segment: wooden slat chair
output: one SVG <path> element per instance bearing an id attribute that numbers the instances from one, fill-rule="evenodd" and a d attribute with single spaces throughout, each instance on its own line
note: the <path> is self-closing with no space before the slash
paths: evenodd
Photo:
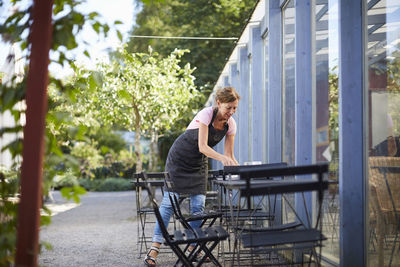
<path id="1" fill-rule="evenodd" d="M 395 236 L 392 247 L 391 256 L 389 262 L 389 266 L 391 266 L 395 249 L 396 243 L 398 240 L 400 221 L 400 157 L 369 157 L 369 173 L 370 195 L 372 211 L 371 211 L 377 220 L 375 225 L 378 242 L 378 262 L 381 267 L 384 263 L 384 258 L 383 245 L 385 236 L 390 235 Z"/>
<path id="2" fill-rule="evenodd" d="M 229 234 L 225 229 L 220 226 L 214 226 L 202 228 L 191 229 L 175 230 L 173 234 L 169 233 L 162 219 L 157 202 L 152 193 L 150 183 L 145 188 L 152 200 L 153 211 L 154 211 L 156 218 L 161 230 L 166 244 L 171 248 L 178 258 L 176 265 L 181 262 L 183 266 L 200 266 L 205 262 L 207 258 L 211 259 L 216 266 L 221 266 L 217 259 L 213 256 L 212 252 L 217 245 L 222 241 L 227 239 Z M 194 249 L 187 256 L 182 246 L 187 247 L 189 244 L 196 244 Z M 143 180 L 147 181 L 147 174 L 142 171 Z M 204 254 L 200 259 L 196 259 L 196 255 Z M 198 262 L 196 264 L 192 263 L 196 261 Z"/>
<path id="3" fill-rule="evenodd" d="M 246 181 L 246 186 L 241 190 L 241 194 L 246 197 L 270 194 L 274 195 L 281 194 L 284 200 L 286 194 L 310 191 L 316 191 L 319 204 L 315 224 L 311 223 L 311 217 L 306 221 L 302 220 L 292 207 L 297 219 L 302 223 L 300 229 L 297 224 L 293 227 L 283 227 L 280 229 L 270 229 L 270 231 L 248 231 L 241 233 L 241 240 L 244 248 L 250 248 L 253 253 L 266 253 L 276 252 L 286 250 L 291 250 L 294 255 L 300 253 L 310 253 L 309 263 L 310 265 L 314 254 L 316 263 L 319 267 L 321 260 L 321 251 L 317 255 L 316 247 L 322 248 L 322 241 L 327 239 L 322 233 L 322 219 L 321 214 L 322 210 L 323 194 L 328 187 L 328 183 L 327 179 L 323 179 L 323 175 L 328 173 L 328 164 L 314 164 L 316 165 L 285 167 L 275 168 L 263 171 L 264 175 L 269 177 L 284 176 L 293 176 L 317 174 L 319 179 L 300 179 L 271 181 L 263 185 L 252 186 L 250 179 L 258 173 L 249 171 L 246 176 L 243 172 L 242 176 Z M 299 262 L 297 258 L 290 264 L 303 264 L 303 254 Z M 307 218 L 309 213 L 305 204 Z M 251 259 L 253 267 L 253 254 Z"/>

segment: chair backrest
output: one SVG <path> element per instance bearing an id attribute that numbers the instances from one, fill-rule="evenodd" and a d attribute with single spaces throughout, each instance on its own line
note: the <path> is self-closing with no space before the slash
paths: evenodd
<path id="1" fill-rule="evenodd" d="M 243 192 L 244 194 L 255 195 L 272 194 L 289 193 L 311 191 L 319 191 L 319 200 L 322 200 L 323 191 L 328 188 L 328 181 L 323 179 L 323 175 L 327 173 L 329 165 L 326 163 L 319 163 L 319 164 L 296 166 L 272 167 L 263 169 L 251 170 L 251 169 L 246 172 L 241 172 L 241 177 L 245 178 L 247 188 Z M 290 176 L 311 175 L 316 173 L 318 176 L 318 180 L 307 179 L 305 180 L 302 179 L 290 181 L 276 181 L 272 182 L 266 187 L 261 186 L 251 187 L 250 184 L 250 179 L 255 176 L 262 177 L 279 177 Z"/>
<path id="2" fill-rule="evenodd" d="M 147 191 L 151 201 L 153 209 L 155 215 L 160 228 L 163 236 L 167 244 L 170 244 L 172 240 L 164 223 L 161 215 L 159 209 L 159 207 L 156 200 L 154 195 L 153 194 L 152 185 L 151 187 L 150 183 L 146 183 L 148 181 L 148 177 L 146 173 L 144 172 L 140 173 L 140 175 L 145 183 L 144 188 Z"/>
<path id="3" fill-rule="evenodd" d="M 242 172 L 241 177 L 245 177 L 246 183 L 245 187 L 241 191 L 241 195 L 248 197 L 248 203 L 250 203 L 250 196 L 271 195 L 302 192 L 311 191 L 316 191 L 318 194 L 317 223 L 318 224 L 321 214 L 324 191 L 328 188 L 328 180 L 323 178 L 323 175 L 328 173 L 328 169 L 329 165 L 326 163 L 318 163 L 320 164 L 296 166 L 280 166 L 272 168 L 266 168 L 262 170 L 250 170 L 248 173 Z M 254 174 L 258 175 L 258 177 L 280 177 L 289 176 L 310 175 L 317 174 L 318 178 L 317 180 L 311 179 L 277 180 L 265 181 L 265 183 L 259 184 L 254 184 L 250 181 Z M 308 213 L 304 194 L 302 194 L 304 205 L 304 209 L 309 226 L 311 226 L 311 219 Z M 301 217 L 295 213 L 295 215 L 302 224 L 306 225 Z M 294 208 L 290 209 L 295 212 Z"/>
<path id="4" fill-rule="evenodd" d="M 164 180 L 165 178 L 165 185 L 167 189 L 172 208 L 175 216 L 186 229 L 192 229 L 192 228 L 186 220 L 181 210 L 180 205 L 181 201 L 179 200 L 174 192 L 174 184 L 169 175 L 169 173 L 165 173 Z"/>
<path id="5" fill-rule="evenodd" d="M 265 171 L 270 169 L 286 167 L 288 163 L 284 162 L 280 162 L 278 163 L 269 163 L 265 164 L 249 165 L 226 166 L 224 166 L 224 171 L 223 169 L 224 176 L 231 174 L 235 175 L 239 175 L 243 178 L 249 177 L 252 178 L 272 178 L 270 177 L 265 175 Z"/>

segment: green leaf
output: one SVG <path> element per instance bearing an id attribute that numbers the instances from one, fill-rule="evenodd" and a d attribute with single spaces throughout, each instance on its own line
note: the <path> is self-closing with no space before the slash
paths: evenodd
<path id="1" fill-rule="evenodd" d="M 118 39 L 122 42 L 123 41 L 123 37 L 121 32 L 118 30 L 117 29 L 117 33 Z"/>
<path id="2" fill-rule="evenodd" d="M 90 57 L 90 55 L 88 51 L 86 49 L 84 52 L 84 56 L 85 54 L 89 59 Z"/>
<path id="3" fill-rule="evenodd" d="M 93 31 L 94 29 L 96 33 L 99 34 L 100 33 L 100 29 L 101 25 L 99 22 L 96 22 L 92 24 Z"/>
<path id="4" fill-rule="evenodd" d="M 14 98 L 16 91 L 11 89 L 8 89 L 3 96 L 3 104 L 2 102 L 3 108 L 11 107 L 16 103 L 14 99 Z"/>

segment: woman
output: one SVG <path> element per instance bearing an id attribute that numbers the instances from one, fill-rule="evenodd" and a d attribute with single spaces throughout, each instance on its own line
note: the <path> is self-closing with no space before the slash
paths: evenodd
<path id="1" fill-rule="evenodd" d="M 233 87 L 225 87 L 217 90 L 215 98 L 216 106 L 205 108 L 198 113 L 189 125 L 184 133 L 177 138 L 169 151 L 166 163 L 165 170 L 169 172 L 171 178 L 174 185 L 174 193 L 179 199 L 179 194 L 189 195 L 191 204 L 190 210 L 191 214 L 203 212 L 205 204 L 206 184 L 208 173 L 208 158 L 212 158 L 221 162 L 224 166 L 231 165 L 239 165 L 233 154 L 234 140 L 236 129 L 236 122 L 232 116 L 236 111 L 240 97 L 237 92 Z M 146 266 L 156 266 L 156 259 L 163 239 L 161 231 L 158 224 L 156 224 L 152 241 L 152 245 L 144 260 Z M 164 194 L 160 209 L 161 215 L 166 226 L 168 226 L 170 218 L 173 212 L 168 194 Z M 211 148 L 221 141 L 225 136 L 224 154 L 220 154 Z M 201 221 L 195 221 L 190 223 L 193 228 L 199 228 Z M 193 249 L 192 245 L 189 250 Z"/>

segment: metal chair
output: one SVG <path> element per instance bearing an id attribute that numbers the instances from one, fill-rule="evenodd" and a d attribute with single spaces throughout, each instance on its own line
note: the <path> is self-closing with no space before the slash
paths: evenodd
<path id="1" fill-rule="evenodd" d="M 229 234 L 220 226 L 214 226 L 202 228 L 191 229 L 191 228 L 180 230 L 175 230 L 173 234 L 169 233 L 162 219 L 157 202 L 152 193 L 152 186 L 148 183 L 144 186 L 152 200 L 153 210 L 165 240 L 165 244 L 171 248 L 178 258 L 178 260 L 175 266 L 180 263 L 184 266 L 195 266 L 194 262 L 197 255 L 204 254 L 197 263 L 196 266 L 200 266 L 205 262 L 207 258 L 211 259 L 216 266 L 221 266 L 217 259 L 213 256 L 212 252 L 217 245 L 222 241 L 227 239 Z M 181 246 L 187 246 L 194 243 L 196 244 L 193 250 L 187 255 Z M 147 173 L 142 172 L 142 176 L 145 181 L 147 180 Z"/>
<path id="2" fill-rule="evenodd" d="M 259 232 L 298 227 L 300 224 L 296 222 L 282 225 L 280 220 L 274 220 L 277 218 L 276 214 L 280 214 L 279 206 L 281 202 L 280 197 L 271 195 L 261 196 L 243 196 L 240 190 L 233 188 L 229 189 L 223 188 L 225 198 L 229 198 L 224 202 L 230 202 L 228 206 L 224 210 L 224 216 L 227 227 L 234 235 L 233 247 L 229 242 L 229 251 L 225 259 L 234 261 L 236 255 L 238 262 L 246 259 L 247 250 L 240 249 L 240 241 L 239 236 L 241 233 L 249 231 L 254 232 Z M 288 166 L 286 162 L 280 162 L 278 163 L 273 163 L 249 165 L 225 166 L 222 172 L 223 179 L 227 181 L 231 180 L 233 183 L 242 181 L 233 178 L 235 175 L 240 177 L 250 171 L 254 171 L 251 179 L 260 182 L 273 178 L 265 176 L 261 171 L 273 168 Z M 280 177 L 274 177 L 273 179 L 283 179 Z M 227 256 L 231 254 L 230 258 Z"/>
<path id="3" fill-rule="evenodd" d="M 272 195 L 276 195 L 281 194 L 286 204 L 288 197 L 285 195 L 293 193 L 300 193 L 303 197 L 305 214 L 301 217 L 292 205 L 288 203 L 290 209 L 294 212 L 297 222 L 301 222 L 301 226 L 287 227 L 266 228 L 261 231 L 252 231 L 249 229 L 240 233 L 240 237 L 243 247 L 250 249 L 251 255 L 251 266 L 256 265 L 254 255 L 262 253 L 268 254 L 291 250 L 293 255 L 291 264 L 304 264 L 304 255 L 309 254 L 309 264 L 311 264 L 314 255 L 316 263 L 320 266 L 321 258 L 321 251 L 317 254 L 316 247 L 322 248 L 322 241 L 326 239 L 322 232 L 322 220 L 321 215 L 324 191 L 328 188 L 328 181 L 322 175 L 328 172 L 328 164 L 317 164 L 315 165 L 272 168 L 268 170 L 250 170 L 246 173 L 241 173 L 241 178 L 246 180 L 245 186 L 240 189 L 243 196 L 248 198 L 253 196 Z M 318 206 L 316 220 L 313 224 L 308 211 L 303 191 L 317 191 Z M 317 174 L 319 180 L 311 179 L 273 180 L 267 181 L 263 184 L 255 184 L 251 182 L 251 178 L 255 176 L 262 175 L 269 177 L 275 177 L 308 175 Z M 263 266 L 267 265 L 263 262 Z"/>
<path id="4" fill-rule="evenodd" d="M 147 192 L 142 190 L 145 184 L 143 179 L 141 173 L 137 173 L 133 175 L 134 179 L 134 183 L 136 192 L 136 209 L 137 215 L 139 222 L 137 225 L 137 240 L 138 258 L 142 258 L 142 254 L 145 254 L 149 248 L 151 243 L 151 236 L 145 235 L 149 224 L 154 226 L 155 222 L 153 215 L 152 217 L 153 211 L 151 201 Z M 164 180 L 151 180 L 153 181 L 148 181 L 152 186 L 155 191 L 155 188 L 160 188 L 163 195 L 163 188 Z M 155 176 L 150 178 L 156 178 Z M 156 192 L 153 190 L 153 194 Z"/>

